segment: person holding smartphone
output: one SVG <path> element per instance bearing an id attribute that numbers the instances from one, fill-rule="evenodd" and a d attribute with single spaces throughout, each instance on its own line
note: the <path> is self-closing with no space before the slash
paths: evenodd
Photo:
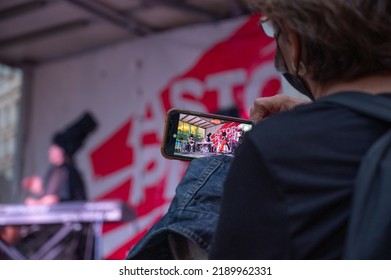
<path id="1" fill-rule="evenodd" d="M 261 119 L 270 113 L 293 109 L 263 119 L 248 133 L 238 149 L 225 181 L 219 220 L 209 254 L 209 259 L 342 259 L 343 255 L 355 178 L 362 158 L 370 146 L 390 128 L 388 123 L 355 112 L 344 106 L 329 102 L 335 95 L 355 96 L 364 95 L 391 102 L 391 0 L 374 0 L 370 1 L 308 0 L 287 1 L 283 0 L 253 0 L 253 4 L 263 12 L 259 23 L 265 33 L 276 40 L 275 66 L 290 84 L 313 101 L 308 104 L 294 107 L 296 100 L 290 103 L 289 98 L 283 97 L 283 102 L 275 102 L 280 96 L 270 101 L 268 110 L 262 110 L 262 101 L 257 100 L 252 113 L 255 118 Z"/>

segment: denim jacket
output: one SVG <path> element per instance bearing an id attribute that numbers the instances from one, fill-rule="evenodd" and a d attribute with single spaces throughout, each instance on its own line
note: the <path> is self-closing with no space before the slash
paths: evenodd
<path id="1" fill-rule="evenodd" d="M 233 158 L 228 156 L 213 156 L 193 160 L 189 166 L 184 176 L 176 189 L 175 195 L 167 212 L 145 235 L 133 248 L 129 253 L 126 259 L 173 259 L 173 255 L 170 249 L 168 238 L 168 233 L 174 233 L 186 238 L 208 252 L 210 247 L 218 220 L 223 189 L 223 184 L 231 164 Z"/>

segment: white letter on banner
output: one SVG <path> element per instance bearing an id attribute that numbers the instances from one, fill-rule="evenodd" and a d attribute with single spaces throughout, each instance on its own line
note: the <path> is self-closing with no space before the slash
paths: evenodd
<path id="1" fill-rule="evenodd" d="M 221 108 L 225 109 L 230 107 L 235 104 L 233 97 L 233 90 L 234 86 L 243 85 L 246 80 L 246 71 L 243 69 L 237 69 L 228 71 L 221 72 L 214 74 L 208 76 L 206 80 L 207 90 L 217 90 L 218 98 L 218 108 Z"/>
<path id="2" fill-rule="evenodd" d="M 247 87 L 246 87 L 244 99 L 244 105 L 248 113 L 253 104 L 255 99 L 260 97 L 261 90 L 269 80 L 275 79 L 279 80 L 280 78 L 274 67 L 274 62 L 270 61 L 262 65 L 255 70 Z"/>
<path id="3" fill-rule="evenodd" d="M 171 99 L 173 106 L 178 108 L 182 108 L 195 111 L 206 112 L 207 109 L 203 106 L 201 102 L 196 102 L 192 100 L 186 99 L 183 98 L 183 94 L 188 94 L 193 96 L 197 99 L 202 99 L 204 92 L 203 84 L 199 80 L 192 78 L 185 78 L 174 83 L 171 88 Z"/>
<path id="4" fill-rule="evenodd" d="M 137 205 L 144 201 L 144 197 L 145 189 L 148 187 L 153 187 L 164 177 L 165 173 L 165 159 L 161 156 L 160 151 L 160 145 L 152 144 L 154 145 L 143 145 L 141 142 L 142 136 L 146 133 L 139 133 L 143 126 L 142 122 L 137 121 L 133 129 L 132 141 L 135 148 L 133 174 L 132 191 L 130 195 L 130 200 L 132 204 Z M 153 164 L 153 170 L 147 170 L 148 164 Z M 135 144 L 135 140 L 138 138 L 138 144 Z M 138 137 L 133 137 L 137 135 Z"/>
<path id="5" fill-rule="evenodd" d="M 160 100 L 151 95 L 149 96 L 143 96 L 140 100 L 138 104 L 139 115 L 134 120 L 133 126 L 128 140 L 130 146 L 134 147 L 134 160 L 133 175 L 132 192 L 130 195 L 130 200 L 132 204 L 137 205 L 142 202 L 145 188 L 155 185 L 163 178 L 164 174 L 165 161 L 160 152 L 160 143 L 154 144 L 147 144 L 142 142 L 145 135 L 150 134 L 155 134 L 157 138 L 160 142 L 162 137 L 164 124 L 165 114 L 160 104 Z M 146 166 L 153 161 L 154 167 L 152 171 L 146 171 Z M 145 116 L 148 106 L 151 110 L 152 117 L 148 119 Z"/>
<path id="6" fill-rule="evenodd" d="M 156 146 L 148 146 L 143 149 L 142 154 L 140 158 L 143 168 L 142 173 L 142 184 L 144 188 L 150 186 L 154 185 L 164 178 L 165 174 L 165 168 L 166 164 L 165 163 L 166 159 L 161 156 L 160 150 L 160 146 L 154 145 Z M 153 169 L 147 170 L 148 165 L 153 164 Z"/>

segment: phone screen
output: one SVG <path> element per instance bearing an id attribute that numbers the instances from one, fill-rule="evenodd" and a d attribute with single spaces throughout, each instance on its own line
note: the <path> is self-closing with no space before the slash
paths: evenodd
<path id="1" fill-rule="evenodd" d="M 163 144 L 162 152 L 165 157 L 184 160 L 190 160 L 196 158 L 214 155 L 226 155 L 233 156 L 237 147 L 241 144 L 245 133 L 252 129 L 253 124 L 251 121 L 242 119 L 202 113 L 176 110 L 169 112 L 166 125 L 165 140 Z"/>

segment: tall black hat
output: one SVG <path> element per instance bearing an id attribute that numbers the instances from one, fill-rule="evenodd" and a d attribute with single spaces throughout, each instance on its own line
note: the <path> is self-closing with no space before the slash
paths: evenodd
<path id="1" fill-rule="evenodd" d="M 53 137 L 52 142 L 57 145 L 61 147 L 68 156 L 72 157 L 78 150 L 83 144 L 87 136 L 97 127 L 97 123 L 93 116 L 89 112 L 85 112 L 81 117 L 61 131 L 56 133 Z"/>

